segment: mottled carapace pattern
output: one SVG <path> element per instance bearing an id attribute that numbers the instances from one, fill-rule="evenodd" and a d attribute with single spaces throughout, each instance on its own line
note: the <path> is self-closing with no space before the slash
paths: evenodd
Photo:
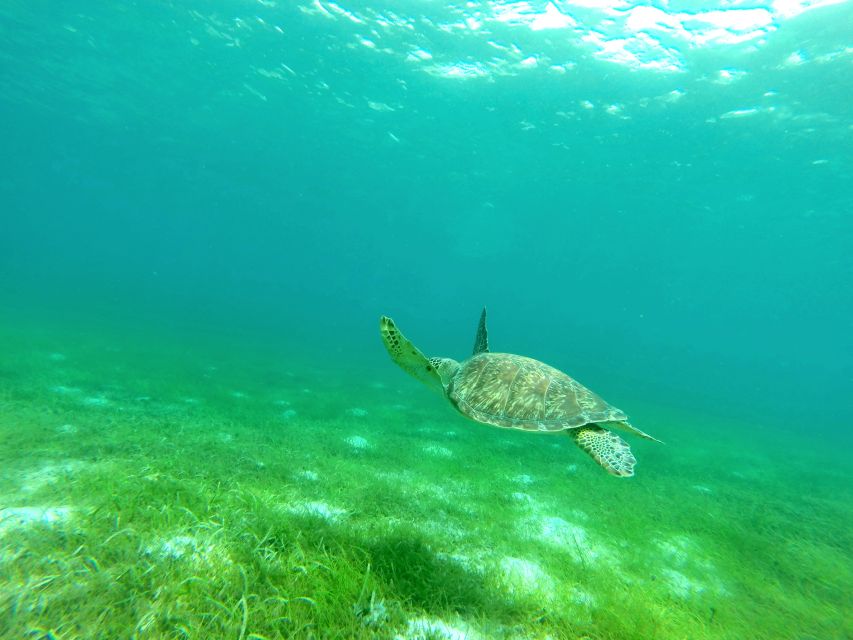
<path id="1" fill-rule="evenodd" d="M 530 358 L 511 354 L 485 353 L 475 356 L 464 362 L 447 390 L 450 399 L 462 413 L 478 421 L 501 427 L 537 431 L 556 431 L 580 427 L 586 424 L 600 422 L 621 422 L 627 419 L 624 413 L 612 407 L 595 394 L 561 371 Z"/>

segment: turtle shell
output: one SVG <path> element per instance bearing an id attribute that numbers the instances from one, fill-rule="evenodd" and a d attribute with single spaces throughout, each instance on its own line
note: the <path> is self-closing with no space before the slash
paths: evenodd
<path id="1" fill-rule="evenodd" d="M 518 355 L 495 353 L 480 353 L 463 362 L 447 388 L 447 395 L 460 412 L 477 421 L 500 427 L 545 432 L 578 428 L 590 423 L 605 422 L 621 422 L 627 420 L 627 416 L 563 372 L 536 360 Z"/>

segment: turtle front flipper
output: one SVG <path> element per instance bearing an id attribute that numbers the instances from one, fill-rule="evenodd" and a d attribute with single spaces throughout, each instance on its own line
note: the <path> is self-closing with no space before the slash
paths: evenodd
<path id="1" fill-rule="evenodd" d="M 486 323 L 486 308 L 484 307 L 481 314 L 475 339 L 473 351 L 473 355 L 489 352 L 488 341 L 488 335 Z"/>
<path id="2" fill-rule="evenodd" d="M 437 370 L 438 363 L 430 360 L 401 333 L 392 319 L 386 316 L 380 316 L 380 335 L 387 350 L 393 361 L 404 370 L 417 379 L 441 392 L 443 391 L 442 379 Z"/>
<path id="3" fill-rule="evenodd" d="M 583 427 L 566 431 L 573 439 L 577 445 L 587 453 L 610 474 L 621 477 L 630 477 L 634 475 L 633 469 L 636 462 L 628 444 L 617 435 L 595 425 L 587 425 Z"/>

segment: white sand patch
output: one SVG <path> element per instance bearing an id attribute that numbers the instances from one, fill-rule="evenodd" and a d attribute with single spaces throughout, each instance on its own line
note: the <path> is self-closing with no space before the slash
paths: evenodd
<path id="1" fill-rule="evenodd" d="M 595 607 L 595 598 L 588 592 L 578 587 L 573 587 L 571 590 L 571 594 L 570 598 L 573 603 L 589 608 Z"/>
<path id="2" fill-rule="evenodd" d="M 169 538 L 162 538 L 155 541 L 145 547 L 145 553 L 161 560 L 179 560 L 188 561 L 200 566 L 212 568 L 230 565 L 231 560 L 226 551 L 220 547 L 208 541 L 204 541 L 190 535 L 177 535 Z"/>
<path id="3" fill-rule="evenodd" d="M 420 521 L 415 524 L 417 528 L 425 531 L 439 539 L 450 540 L 457 542 L 462 540 L 467 537 L 468 532 L 458 525 L 453 523 L 446 519 L 439 521 L 428 520 L 426 521 Z"/>
<path id="4" fill-rule="evenodd" d="M 360 417 L 365 417 L 369 414 L 366 409 L 356 407 L 354 408 L 347 409 L 346 413 L 348 416 L 362 418 Z"/>
<path id="5" fill-rule="evenodd" d="M 360 450 L 365 450 L 371 448 L 371 446 L 368 440 L 361 436 L 355 435 L 345 438 L 345 442 L 350 445 L 353 449 Z"/>
<path id="6" fill-rule="evenodd" d="M 471 496 L 470 483 L 462 481 L 447 479 L 443 480 L 439 483 L 434 483 L 406 469 L 405 471 L 374 471 L 374 477 L 387 483 L 394 489 L 405 489 L 406 493 L 411 495 L 416 499 L 427 497 L 451 504 L 472 516 L 477 515 L 476 503 L 472 504 L 463 504 L 463 499 Z"/>
<path id="7" fill-rule="evenodd" d="M 77 460 L 68 460 L 66 461 L 50 461 L 37 468 L 24 474 L 23 479 L 19 487 L 22 492 L 27 493 L 32 493 L 48 485 L 56 483 L 69 477 L 80 471 L 84 467 L 89 465 Z"/>
<path id="8" fill-rule="evenodd" d="M 380 532 L 382 534 L 399 531 L 406 531 L 410 530 L 412 523 L 410 519 L 405 519 L 392 516 L 387 517 L 377 517 L 364 521 L 357 522 L 353 526 L 358 529 L 363 531 L 367 531 L 373 534 Z"/>
<path id="9" fill-rule="evenodd" d="M 190 536 L 176 536 L 176 537 L 163 541 L 158 550 L 160 557 L 176 559 L 189 555 L 195 552 L 196 546 L 196 540 Z"/>
<path id="10" fill-rule="evenodd" d="M 462 504 L 462 498 L 470 497 L 470 484 L 457 480 L 452 480 L 448 479 L 439 483 L 434 483 L 422 480 L 419 477 L 414 484 L 418 491 L 423 491 L 432 496 L 454 504 L 457 507 L 469 512 L 475 507 L 479 507 L 479 503 L 466 505 Z"/>
<path id="11" fill-rule="evenodd" d="M 460 620 L 452 624 L 439 619 L 432 619 L 423 617 L 408 621 L 406 633 L 396 635 L 394 640 L 484 640 L 484 637 L 468 624 Z"/>
<path id="12" fill-rule="evenodd" d="M 659 540 L 656 544 L 661 550 L 665 558 L 671 563 L 677 566 L 682 566 L 686 564 L 697 551 L 695 543 L 686 536 L 675 536 L 666 540 Z"/>
<path id="13" fill-rule="evenodd" d="M 320 501 L 312 501 L 310 502 L 298 503 L 288 507 L 286 511 L 299 515 L 305 515 L 319 518 L 332 523 L 337 522 L 347 515 L 347 510 L 336 507 Z"/>
<path id="14" fill-rule="evenodd" d="M 407 484 L 405 485 L 413 484 L 418 478 L 414 473 L 408 470 L 398 471 L 392 471 L 380 470 L 374 472 L 374 476 L 378 479 L 385 481 L 391 484 L 397 485 Z"/>
<path id="15" fill-rule="evenodd" d="M 576 562 L 586 563 L 610 560 L 613 554 L 603 544 L 592 541 L 586 529 L 579 525 L 555 516 L 538 516 L 524 520 L 519 523 L 520 534 L 525 538 L 540 541 L 552 546 L 558 547 L 570 553 Z"/>
<path id="16" fill-rule="evenodd" d="M 24 507 L 16 507 L 0 508 L 0 537 L 14 530 L 37 524 L 53 525 L 68 519 L 73 511 L 70 507 L 62 506 L 57 507 L 28 506 Z"/>
<path id="17" fill-rule="evenodd" d="M 683 599 L 686 599 L 702 593 L 706 590 L 706 586 L 689 578 L 682 573 L 673 569 L 666 569 L 661 572 L 672 594 Z"/>
<path id="18" fill-rule="evenodd" d="M 424 452 L 435 457 L 448 458 L 453 457 L 453 451 L 448 448 L 433 444 L 422 447 L 422 449 Z"/>
<path id="19" fill-rule="evenodd" d="M 453 492 L 446 487 L 439 484 L 435 484 L 426 482 L 419 482 L 414 487 L 416 492 L 428 495 L 430 497 L 445 502 L 454 502 L 459 498 Z"/>
<path id="20" fill-rule="evenodd" d="M 50 390 L 55 393 L 62 395 L 73 395 L 81 393 L 83 391 L 79 388 L 75 387 L 70 387 L 62 385 L 56 385 L 50 388 Z"/>
<path id="21" fill-rule="evenodd" d="M 577 586 L 572 586 L 569 590 L 566 604 L 572 610 L 571 614 L 576 623 L 589 625 L 593 624 L 592 615 L 596 605 L 596 599 L 591 593 Z"/>
<path id="22" fill-rule="evenodd" d="M 665 539 L 656 541 L 656 546 L 660 549 L 665 565 L 661 572 L 665 582 L 674 596 L 682 598 L 687 598 L 705 591 L 710 590 L 719 595 L 728 595 L 729 592 L 717 574 L 717 570 L 713 563 L 704 555 L 700 544 L 686 535 L 678 535 Z M 698 575 L 702 577 L 702 581 L 692 579 L 688 575 Z"/>
<path id="23" fill-rule="evenodd" d="M 315 482 L 319 480 L 319 475 L 317 472 L 310 470 L 303 470 L 293 475 L 297 478 L 311 482 Z"/>
<path id="24" fill-rule="evenodd" d="M 108 406 L 112 403 L 109 399 L 102 395 L 95 396 L 84 397 L 81 401 L 81 403 L 87 406 L 94 407 L 103 407 Z"/>
<path id="25" fill-rule="evenodd" d="M 512 596 L 531 596 L 552 598 L 554 591 L 554 580 L 535 562 L 528 560 L 512 557 L 504 557 L 500 562 L 500 569 L 505 585 Z"/>

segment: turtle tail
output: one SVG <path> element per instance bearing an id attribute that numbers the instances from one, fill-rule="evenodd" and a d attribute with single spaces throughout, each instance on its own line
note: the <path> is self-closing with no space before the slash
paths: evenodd
<path id="1" fill-rule="evenodd" d="M 626 419 L 621 421 L 612 421 L 604 423 L 610 428 L 616 428 L 628 433 L 638 436 L 645 439 L 664 444 L 662 441 L 631 425 Z"/>

